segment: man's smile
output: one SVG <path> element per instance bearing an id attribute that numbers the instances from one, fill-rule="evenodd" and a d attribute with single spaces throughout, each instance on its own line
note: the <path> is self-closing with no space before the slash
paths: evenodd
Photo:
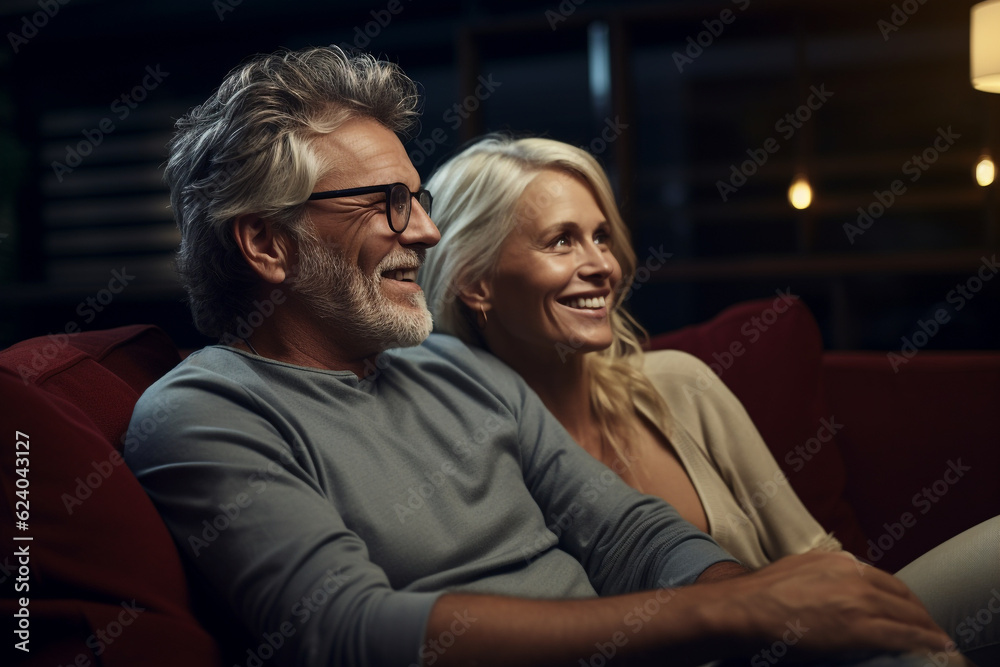
<path id="1" fill-rule="evenodd" d="M 418 269 L 414 268 L 409 269 L 396 269 L 388 270 L 382 273 L 382 277 L 392 280 L 407 282 L 415 282 Z"/>

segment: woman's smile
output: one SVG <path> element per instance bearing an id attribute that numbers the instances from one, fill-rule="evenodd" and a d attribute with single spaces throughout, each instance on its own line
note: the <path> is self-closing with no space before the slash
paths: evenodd
<path id="1" fill-rule="evenodd" d="M 609 313 L 614 301 L 614 289 L 621 277 L 621 269 L 612 251 L 609 224 L 589 187 L 579 178 L 562 171 L 546 170 L 539 173 L 525 190 L 518 203 L 517 226 L 504 242 L 484 306 L 489 319 L 484 333 L 491 349 L 502 358 L 504 348 L 525 350 L 525 346 L 543 351 L 555 351 L 559 344 L 570 345 L 579 352 L 607 348 L 613 341 Z"/>

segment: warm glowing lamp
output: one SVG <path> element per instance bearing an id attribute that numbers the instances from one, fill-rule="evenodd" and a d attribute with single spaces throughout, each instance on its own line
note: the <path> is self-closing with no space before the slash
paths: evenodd
<path id="1" fill-rule="evenodd" d="M 994 182 L 996 174 L 996 170 L 995 165 L 988 153 L 981 156 L 976 166 L 975 172 L 976 180 L 979 185 L 984 187 L 988 186 Z"/>
<path id="2" fill-rule="evenodd" d="M 1000 0 L 988 0 L 974 5 L 971 10 L 971 79 L 973 87 L 984 92 L 1000 93 L 1000 21 Z"/>
<path id="3" fill-rule="evenodd" d="M 807 178 L 804 174 L 798 174 L 795 178 L 788 191 L 788 200 L 794 208 L 801 210 L 808 208 L 811 204 L 813 195 L 811 187 Z"/>

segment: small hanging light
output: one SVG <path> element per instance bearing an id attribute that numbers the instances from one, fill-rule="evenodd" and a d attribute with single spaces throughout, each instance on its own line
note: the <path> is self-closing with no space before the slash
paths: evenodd
<path id="1" fill-rule="evenodd" d="M 975 173 L 977 184 L 983 187 L 988 186 L 994 182 L 996 173 L 995 165 L 989 153 L 987 152 L 981 155 L 975 169 Z"/>
<path id="2" fill-rule="evenodd" d="M 811 186 L 805 173 L 800 172 L 796 176 L 788 190 L 788 199 L 791 205 L 798 210 L 802 210 L 807 208 L 811 205 L 813 194 Z"/>

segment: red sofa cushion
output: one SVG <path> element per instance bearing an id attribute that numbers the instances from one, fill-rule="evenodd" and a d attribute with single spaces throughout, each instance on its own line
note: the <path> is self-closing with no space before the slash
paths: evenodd
<path id="1" fill-rule="evenodd" d="M 216 643 L 200 626 L 191 612 L 187 580 L 172 539 L 150 500 L 122 460 L 120 450 L 134 403 L 146 386 L 178 362 L 177 352 L 169 338 L 155 327 L 137 326 L 102 331 L 30 339 L 0 352 L 0 393 L 6 398 L 0 407 L 10 450 L 14 450 L 13 431 L 29 435 L 28 499 L 30 506 L 27 535 L 30 555 L 30 590 L 17 593 L 5 586 L 15 597 L 0 600 L 0 612 L 8 617 L 19 607 L 17 597 L 29 597 L 32 650 L 25 664 L 156 665 L 216 666 L 222 664 Z M 15 526 L 17 474 L 9 457 L 0 469 L 3 497 L 0 524 Z M 4 561 L 5 570 L 16 562 Z"/>
<path id="2" fill-rule="evenodd" d="M 996 480 L 1000 465 L 1000 433 L 995 419 L 990 419 L 1000 405 L 1000 355 L 993 353 L 922 351 L 893 369 L 885 352 L 827 352 L 823 371 L 828 403 L 834 413 L 848 425 L 837 437 L 848 471 L 846 495 L 854 507 L 865 509 L 858 514 L 862 526 L 871 540 L 863 557 L 892 572 L 946 539 L 1000 512 L 1000 483 Z"/>
<path id="3" fill-rule="evenodd" d="M 865 547 L 866 537 L 844 494 L 846 476 L 844 463 L 837 445 L 839 434 L 830 438 L 825 423 L 830 423 L 837 432 L 842 420 L 826 406 L 821 384 L 822 338 L 811 312 L 799 298 L 780 294 L 777 298 L 743 302 L 724 311 L 708 322 L 653 337 L 649 349 L 679 349 L 694 355 L 708 364 L 741 401 L 802 501 L 821 524 L 841 541 L 846 549 L 860 555 Z"/>
<path id="4" fill-rule="evenodd" d="M 0 352 L 0 366 L 18 374 L 26 385 L 31 384 L 41 387 L 47 392 L 67 399 L 91 418 L 99 431 L 121 451 L 121 436 L 127 429 L 135 402 L 145 389 L 180 361 L 177 350 L 170 338 L 159 328 L 147 325 L 132 325 L 118 328 L 73 334 L 52 334 L 23 341 Z"/>

